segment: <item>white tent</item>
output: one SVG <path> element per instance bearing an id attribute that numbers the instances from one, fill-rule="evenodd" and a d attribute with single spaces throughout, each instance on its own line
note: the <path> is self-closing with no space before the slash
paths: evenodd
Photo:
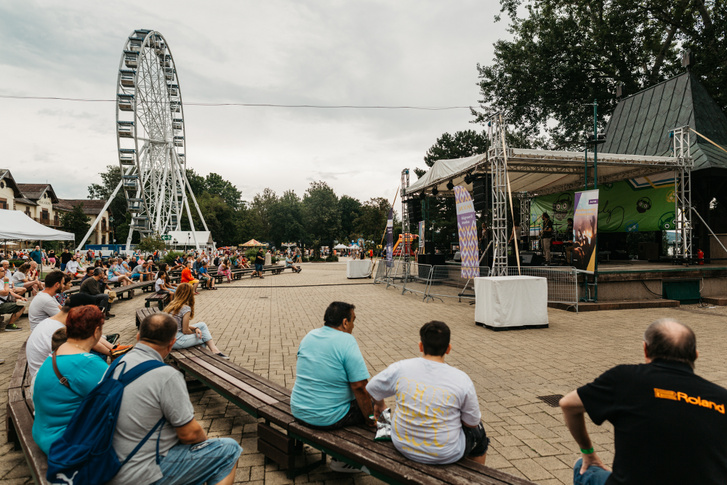
<path id="1" fill-rule="evenodd" d="M 348 249 L 348 246 L 339 243 L 338 245 L 334 246 L 334 249 L 337 250 L 343 250 Z"/>
<path id="2" fill-rule="evenodd" d="M 169 231 L 168 234 L 172 237 L 170 244 L 174 246 L 195 246 L 195 238 L 199 246 L 211 248 L 214 246 L 210 231 Z"/>
<path id="3" fill-rule="evenodd" d="M 43 225 L 33 220 L 21 211 L 0 209 L 0 240 L 9 240 L 32 241 L 41 240 L 45 241 L 58 240 L 68 240 L 73 241 L 75 237 L 73 233 L 59 231 Z"/>

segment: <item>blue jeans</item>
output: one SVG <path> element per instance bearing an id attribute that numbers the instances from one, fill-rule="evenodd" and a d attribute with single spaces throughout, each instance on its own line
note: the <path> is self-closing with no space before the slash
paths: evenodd
<path id="1" fill-rule="evenodd" d="M 589 467 L 583 475 L 580 474 L 580 470 L 582 465 L 582 457 L 574 464 L 574 485 L 604 485 L 611 473 L 608 471 L 596 466 Z"/>
<path id="2" fill-rule="evenodd" d="M 164 476 L 152 485 L 201 485 L 207 483 L 211 485 L 218 483 L 231 473 L 242 451 L 240 445 L 231 438 L 220 438 L 218 439 L 209 439 L 203 442 L 191 445 L 178 444 L 171 448 L 165 456 L 161 458 L 160 467 Z"/>
<path id="3" fill-rule="evenodd" d="M 191 334 L 183 334 L 182 332 L 178 332 L 176 341 L 173 347 L 175 349 L 181 349 L 201 345 L 210 340 L 213 339 L 205 322 L 199 322 L 191 325 L 199 329 L 202 334 L 201 338 L 197 337 L 196 331 Z"/>

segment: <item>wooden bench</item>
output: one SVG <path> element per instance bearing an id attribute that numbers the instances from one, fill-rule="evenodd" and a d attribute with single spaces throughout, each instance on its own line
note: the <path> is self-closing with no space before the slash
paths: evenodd
<path id="1" fill-rule="evenodd" d="M 154 281 L 143 281 L 141 282 L 136 282 L 126 286 L 122 286 L 114 289 L 116 293 L 119 300 L 128 299 L 134 298 L 135 291 L 140 289 L 144 292 L 152 291 L 154 286 Z"/>
<path id="2" fill-rule="evenodd" d="M 413 462 L 396 451 L 391 442 L 373 442 L 374 432 L 366 427 L 350 427 L 333 431 L 315 430 L 297 422 L 290 411 L 290 390 L 198 347 L 172 351 L 171 358 L 181 371 L 203 383 L 254 417 L 264 419 L 258 425 L 258 451 L 287 471 L 288 477 L 292 478 L 324 463 L 327 455 L 352 465 L 365 467 L 371 475 L 389 483 L 416 484 L 452 484 L 462 485 L 470 483 L 532 485 L 531 482 L 465 459 L 450 465 L 429 465 Z M 322 452 L 322 459 L 301 467 L 297 464 L 302 460 L 302 442 Z"/>
<path id="3" fill-rule="evenodd" d="M 160 293 L 156 292 L 149 295 L 145 298 L 145 307 L 150 307 L 151 303 L 156 302 L 160 311 L 171 301 L 172 297 L 172 292 L 166 292 Z"/>
<path id="4" fill-rule="evenodd" d="M 143 307 L 136 310 L 135 319 L 136 327 L 139 328 L 141 322 L 149 315 L 160 312 L 163 310 L 156 307 Z"/>
<path id="5" fill-rule="evenodd" d="M 22 450 L 31 473 L 34 484 L 45 485 L 49 483 L 46 479 L 48 465 L 46 456 L 40 449 L 33 439 L 32 434 L 32 428 L 34 420 L 34 407 L 28 391 L 30 384 L 30 377 L 28 370 L 26 356 L 26 344 L 24 343 L 20 349 L 14 370 L 8 386 L 7 421 L 7 434 L 8 442 L 12 442 L 15 450 Z"/>

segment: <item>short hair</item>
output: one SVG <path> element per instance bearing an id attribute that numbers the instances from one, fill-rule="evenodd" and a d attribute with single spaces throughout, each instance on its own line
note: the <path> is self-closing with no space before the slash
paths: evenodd
<path id="1" fill-rule="evenodd" d="M 67 341 L 67 332 L 66 327 L 61 327 L 54 332 L 51 339 L 51 349 L 54 353 L 61 345 Z"/>
<path id="2" fill-rule="evenodd" d="M 26 262 L 26 263 L 21 264 L 21 265 L 18 269 L 19 272 L 22 273 L 26 273 L 26 271 L 30 268 L 30 264 Z"/>
<path id="3" fill-rule="evenodd" d="M 86 305 L 77 307 L 71 309 L 66 320 L 67 336 L 70 339 L 84 340 L 92 336 L 97 328 L 102 326 L 104 322 L 104 314 L 96 305 Z"/>
<path id="4" fill-rule="evenodd" d="M 685 363 L 694 369 L 694 363 L 697 358 L 696 337 L 692 329 L 674 319 L 664 318 L 653 322 L 648 326 L 644 334 L 644 341 L 646 345 L 646 354 L 651 360 L 660 359 Z"/>
<path id="5" fill-rule="evenodd" d="M 177 333 L 177 323 L 175 319 L 166 313 L 157 313 L 149 315 L 141 322 L 139 330 L 139 336 L 140 340 L 149 342 L 163 346 L 168 345 L 175 337 Z"/>
<path id="6" fill-rule="evenodd" d="M 425 355 L 436 356 L 444 356 L 450 343 L 451 333 L 449 328 L 443 321 L 430 321 L 422 326 L 420 330 L 420 338 L 423 345 L 423 351 Z"/>
<path id="7" fill-rule="evenodd" d="M 55 270 L 48 273 L 45 278 L 45 287 L 52 287 L 58 283 L 63 283 L 64 277 L 64 273 L 57 270 Z"/>
<path id="8" fill-rule="evenodd" d="M 324 315 L 324 325 L 331 327 L 338 327 L 342 324 L 344 319 L 350 319 L 352 311 L 356 308 L 353 304 L 338 301 L 334 301 L 327 308 Z"/>

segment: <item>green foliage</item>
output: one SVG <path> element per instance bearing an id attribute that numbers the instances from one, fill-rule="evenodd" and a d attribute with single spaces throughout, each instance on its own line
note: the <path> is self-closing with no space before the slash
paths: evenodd
<path id="1" fill-rule="evenodd" d="M 289 190 L 273 202 L 268 212 L 271 220 L 275 222 L 270 227 L 270 239 L 276 247 L 280 248 L 283 242 L 298 242 L 303 238 L 302 209 L 301 201 L 294 191 Z"/>
<path id="2" fill-rule="evenodd" d="M 251 264 L 254 263 L 258 250 L 258 248 L 250 248 L 245 251 L 245 256 Z"/>
<path id="3" fill-rule="evenodd" d="M 168 264 L 169 265 L 173 265 L 177 257 L 184 256 L 184 252 L 173 251 L 169 251 L 164 257 L 164 262 Z"/>
<path id="4" fill-rule="evenodd" d="M 424 158 L 425 163 L 430 167 L 433 166 L 434 162 L 441 159 L 450 159 L 463 158 L 486 153 L 489 146 L 489 141 L 485 133 L 472 130 L 456 131 L 453 136 L 449 133 L 445 133 L 437 139 L 436 143 L 429 148 Z"/>
<path id="5" fill-rule="evenodd" d="M 131 217 L 127 210 L 127 205 L 123 190 L 119 190 L 108 208 L 110 219 L 109 224 L 117 241 L 125 241 L 128 235 L 130 221 Z M 88 186 L 88 197 L 91 199 L 97 199 L 108 200 L 119 183 L 121 179 L 120 166 L 108 165 L 105 172 L 100 173 L 102 184 L 95 183 Z"/>
<path id="6" fill-rule="evenodd" d="M 160 236 L 156 235 L 151 235 L 141 239 L 137 247 L 139 251 L 145 253 L 149 253 L 153 252 L 157 250 L 162 250 L 166 248 L 165 243 Z"/>
<path id="7" fill-rule="evenodd" d="M 344 194 L 339 200 L 339 208 L 341 220 L 341 228 L 340 239 L 346 242 L 355 238 L 356 230 L 355 220 L 362 215 L 362 205 L 360 201 Z"/>
<path id="8" fill-rule="evenodd" d="M 90 224 L 86 215 L 83 211 L 83 204 L 79 204 L 74 206 L 72 211 L 70 211 L 64 214 L 61 219 L 61 229 L 65 231 L 73 233 L 75 236 L 75 241 L 80 242 L 83 238 L 90 228 Z"/>
<path id="9" fill-rule="evenodd" d="M 339 234 L 341 226 L 341 220 L 340 211 L 338 205 L 338 198 L 332 188 L 326 183 L 322 181 L 312 182 L 303 197 L 303 216 L 304 226 L 308 234 L 308 239 L 313 239 L 313 237 L 320 239 L 321 244 L 332 247 L 335 239 Z"/>
<path id="10" fill-rule="evenodd" d="M 338 262 L 338 260 L 339 260 L 337 255 L 330 254 L 325 260 L 327 262 Z"/>
<path id="11" fill-rule="evenodd" d="M 378 198 L 373 198 L 366 202 L 361 207 L 360 216 L 353 222 L 358 236 L 362 237 L 366 240 L 371 240 L 378 244 L 380 243 L 382 236 L 385 232 L 388 213 L 391 207 L 389 201 L 380 197 Z"/>
<path id="12" fill-rule="evenodd" d="M 629 95 L 681 72 L 679 47 L 691 49 L 698 59 L 692 68 L 723 109 L 727 106 L 727 65 L 723 60 L 727 47 L 727 11 L 722 2 L 646 0 L 622 0 L 610 2 L 591 0 L 501 0 L 502 9 L 509 17 L 513 40 L 500 40 L 495 43 L 495 57 L 490 65 L 478 65 L 482 112 L 473 112 L 477 122 L 486 122 L 494 112 L 503 112 L 507 124 L 513 125 L 523 138 L 531 141 L 530 145 L 544 145 L 550 148 L 581 148 L 586 136 L 592 133 L 592 108 L 584 105 L 598 99 L 600 128 L 614 109 L 616 85 L 623 84 L 623 95 Z M 524 18 L 517 18 L 518 11 L 527 13 Z M 538 139 L 542 133 L 547 133 L 548 139 Z"/>

